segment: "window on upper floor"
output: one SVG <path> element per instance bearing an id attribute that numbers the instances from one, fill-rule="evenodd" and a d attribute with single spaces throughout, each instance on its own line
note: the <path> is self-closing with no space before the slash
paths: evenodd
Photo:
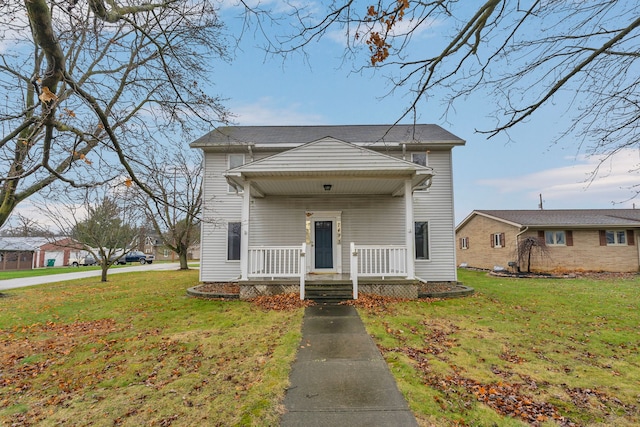
<path id="1" fill-rule="evenodd" d="M 411 161 L 416 164 L 423 166 L 427 166 L 428 165 L 428 161 L 427 152 L 416 152 L 411 154 Z"/>
<path id="2" fill-rule="evenodd" d="M 244 154 L 227 154 L 227 169 L 230 169 L 241 166 L 245 163 L 245 158 Z M 235 193 L 236 189 L 230 185 L 228 187 L 228 192 Z M 237 191 L 240 193 L 243 191 L 239 188 Z"/>

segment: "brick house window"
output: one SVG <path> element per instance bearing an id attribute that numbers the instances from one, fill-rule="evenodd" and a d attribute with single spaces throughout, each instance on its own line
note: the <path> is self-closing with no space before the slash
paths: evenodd
<path id="1" fill-rule="evenodd" d="M 564 230 L 556 231 L 558 230 L 551 231 L 547 230 L 545 233 L 545 245 L 559 245 L 566 246 L 566 235 Z"/>
<path id="2" fill-rule="evenodd" d="M 469 237 L 463 237 L 459 239 L 460 247 L 460 249 L 468 249 L 469 247 Z"/>
<path id="3" fill-rule="evenodd" d="M 631 246 L 635 245 L 635 241 L 634 230 L 600 230 L 599 233 L 600 246 L 624 246 L 626 245 Z"/>
<path id="4" fill-rule="evenodd" d="M 538 237 L 540 240 L 544 240 L 544 243 L 549 246 L 573 246 L 573 235 L 572 230 L 548 230 L 544 231 L 540 230 L 538 233 Z"/>
<path id="5" fill-rule="evenodd" d="M 494 248 L 501 248 L 505 246 L 505 234 L 503 233 L 493 233 L 495 234 L 491 234 L 491 247 Z"/>

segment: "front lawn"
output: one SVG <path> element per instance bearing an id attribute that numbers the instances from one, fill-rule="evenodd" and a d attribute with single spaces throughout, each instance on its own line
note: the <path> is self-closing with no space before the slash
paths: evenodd
<path id="1" fill-rule="evenodd" d="M 290 367 L 299 344 L 303 310 L 266 311 L 249 302 L 202 300 L 186 297 L 186 289 L 197 284 L 198 272 L 164 271 L 114 275 L 104 284 L 97 278 L 3 291 L 0 306 L 0 425 L 184 426 L 203 425 L 278 426 Z M 533 280 L 494 278 L 480 272 L 460 271 L 460 280 L 476 289 L 475 296 L 452 300 L 391 303 L 380 299 L 358 310 L 370 333 L 374 336 L 421 426 L 571 426 L 640 426 L 640 278 L 601 280 Z"/>
<path id="2" fill-rule="evenodd" d="M 291 311 L 264 311 L 249 303 L 198 300 L 186 296 L 186 289 L 198 283 L 198 271 L 167 271 L 112 275 L 107 283 L 100 283 L 97 278 L 4 291 L 0 303 L 0 425 L 89 425 L 94 426 L 133 425 L 182 426 L 211 425 L 276 425 L 291 363 L 299 341 L 302 309 Z"/>
<path id="3" fill-rule="evenodd" d="M 361 316 L 378 343 L 412 409 L 423 425 L 445 426 L 462 425 L 470 426 L 569 425 L 602 426 L 640 426 L 640 278 L 601 280 L 579 279 L 509 279 L 488 277 L 486 273 L 461 270 L 458 279 L 477 290 L 474 296 L 461 299 L 432 302 L 412 302 L 359 310 Z"/>

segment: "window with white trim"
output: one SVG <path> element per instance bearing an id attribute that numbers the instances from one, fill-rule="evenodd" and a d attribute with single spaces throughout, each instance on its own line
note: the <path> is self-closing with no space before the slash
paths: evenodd
<path id="1" fill-rule="evenodd" d="M 627 245 L 626 234 L 626 230 L 606 230 L 606 241 L 608 246 L 615 245 Z"/>
<path id="2" fill-rule="evenodd" d="M 230 169 L 241 166 L 245 163 L 245 154 L 227 154 L 227 169 Z M 233 186 L 229 185 L 228 188 L 228 192 L 233 193 L 237 192 Z M 240 194 L 243 191 L 240 187 L 237 190 Z"/>
<path id="3" fill-rule="evenodd" d="M 411 154 L 411 162 L 422 166 L 427 166 L 428 164 L 428 159 L 427 152 L 416 152 Z"/>
<path id="4" fill-rule="evenodd" d="M 546 230 L 545 233 L 545 241 L 546 245 L 554 245 L 563 246 L 567 245 L 567 241 L 566 234 L 564 230 Z"/>
<path id="5" fill-rule="evenodd" d="M 241 234 L 241 222 L 228 222 L 227 245 L 227 260 L 231 261 L 235 261 L 240 260 Z"/>
<path id="6" fill-rule="evenodd" d="M 414 245 L 415 243 L 415 259 L 420 260 L 430 260 L 429 228 L 428 222 L 415 222 Z"/>
<path id="7" fill-rule="evenodd" d="M 469 247 L 469 237 L 463 237 L 459 239 L 460 243 L 460 249 L 468 249 Z"/>
<path id="8" fill-rule="evenodd" d="M 495 234 L 491 234 L 491 247 L 494 248 L 501 248 L 505 246 L 505 234 L 503 233 L 493 233 Z"/>

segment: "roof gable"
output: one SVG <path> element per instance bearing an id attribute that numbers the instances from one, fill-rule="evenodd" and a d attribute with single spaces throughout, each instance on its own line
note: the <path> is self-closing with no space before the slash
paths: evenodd
<path id="1" fill-rule="evenodd" d="M 361 147 L 356 146 L 350 143 L 327 137 L 271 156 L 230 170 L 229 174 L 241 173 L 247 175 L 252 175 L 277 171 L 281 173 L 293 173 L 312 174 L 316 172 L 343 172 L 347 173 L 362 172 L 389 173 L 412 173 L 419 171 L 433 175 L 433 171 L 431 168 L 396 158 Z"/>

